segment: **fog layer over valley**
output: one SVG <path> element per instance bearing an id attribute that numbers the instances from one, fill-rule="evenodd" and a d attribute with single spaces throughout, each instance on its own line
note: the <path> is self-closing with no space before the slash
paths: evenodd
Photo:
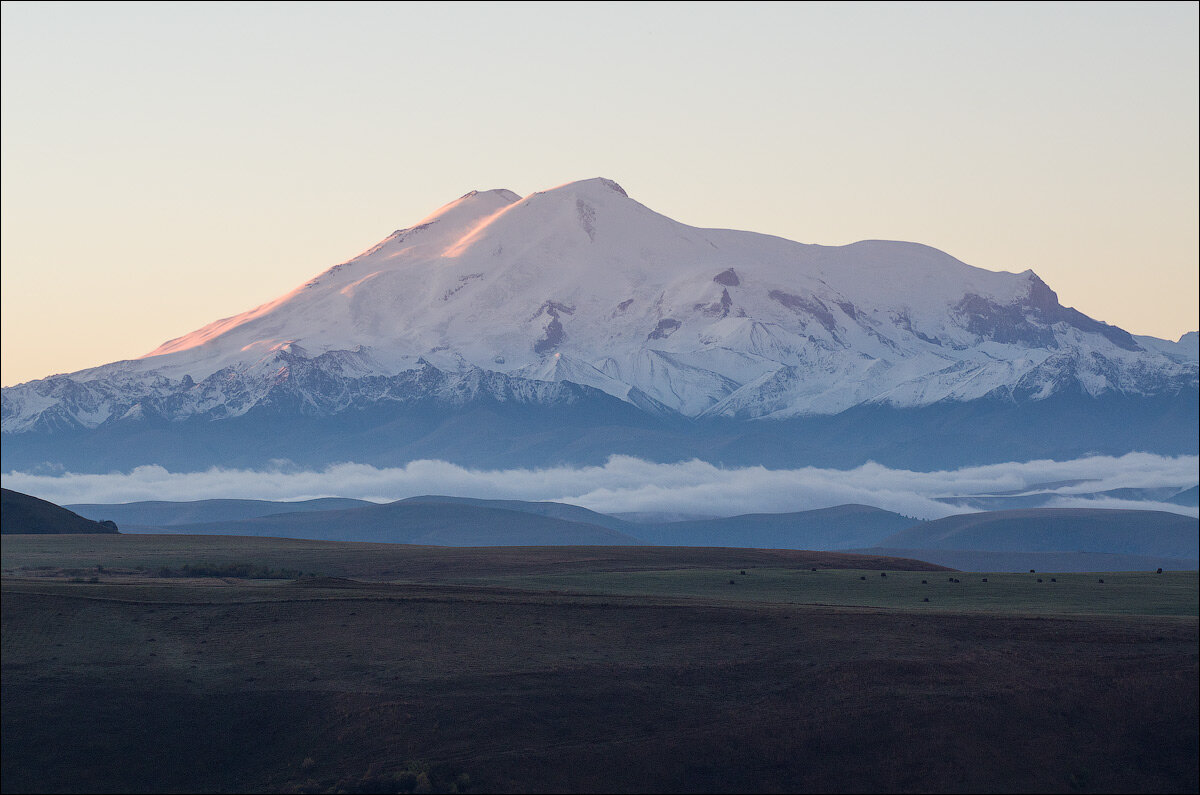
<path id="1" fill-rule="evenodd" d="M 428 494 L 570 503 L 603 513 L 665 513 L 710 516 L 801 511 L 847 504 L 871 505 L 918 519 L 932 519 L 979 510 L 970 501 L 988 499 L 987 508 L 1071 507 L 1120 508 L 1166 511 L 1196 517 L 1200 512 L 1185 493 L 1197 485 L 1198 456 L 1169 457 L 1137 453 L 1118 457 L 1096 456 L 1066 461 L 1030 461 L 924 472 L 890 468 L 870 462 L 854 469 L 723 467 L 697 460 L 663 464 L 616 455 L 601 466 L 562 466 L 539 469 L 472 469 L 429 459 L 387 469 L 348 462 L 313 471 L 281 463 L 274 468 L 258 470 L 212 468 L 201 472 L 172 472 L 154 465 L 106 474 L 39 474 L 11 471 L 0 476 L 3 486 L 61 504 L 133 502 L 147 500 L 255 499 L 292 500 L 337 497 L 383 502 Z"/>

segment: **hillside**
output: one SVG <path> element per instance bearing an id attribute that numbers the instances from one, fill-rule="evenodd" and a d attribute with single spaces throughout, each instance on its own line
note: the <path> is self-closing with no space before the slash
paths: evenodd
<path id="1" fill-rule="evenodd" d="M 642 540 L 608 528 L 517 511 L 463 504 L 400 502 L 339 510 L 288 513 L 243 520 L 174 525 L 167 530 L 179 533 L 257 536 L 451 546 L 632 545 L 644 544 Z"/>
<path id="2" fill-rule="evenodd" d="M 1183 506 L 1196 507 L 1200 507 L 1200 486 L 1192 486 L 1192 487 L 1176 494 L 1166 500 L 1171 503 Z"/>
<path id="3" fill-rule="evenodd" d="M 323 498 L 299 501 L 281 501 L 226 499 L 212 499 L 180 502 L 166 501 L 144 501 L 116 504 L 73 504 L 64 506 L 80 515 L 92 519 L 109 518 L 123 525 L 152 528 L 159 527 L 163 528 L 187 524 L 242 520 L 282 513 L 339 510 L 373 505 L 369 501 L 343 498 Z"/>
<path id="4" fill-rule="evenodd" d="M 886 510 L 864 505 L 843 505 L 834 507 L 800 512 L 741 515 L 725 518 L 646 525 L 635 525 L 638 536 L 652 543 L 673 546 L 714 546 L 830 550 L 872 546 L 899 530 L 910 527 L 918 521 Z"/>
<path id="5" fill-rule="evenodd" d="M 459 544 L 520 545 L 544 542 L 529 539 L 580 538 L 583 544 L 640 543 L 667 546 L 832 550 L 872 546 L 895 531 L 912 526 L 916 520 L 866 505 L 846 505 L 801 512 L 743 515 L 705 520 L 674 522 L 632 522 L 565 503 L 426 495 L 392 502 L 390 511 L 377 511 L 381 506 L 360 500 L 328 499 L 288 502 L 252 500 L 206 500 L 190 502 L 143 502 L 114 505 L 92 504 L 71 506 L 86 516 L 115 516 L 139 533 L 156 528 L 171 532 L 264 535 L 335 540 L 385 540 L 403 543 Z M 365 514 L 345 512 L 365 508 Z M 514 514 L 529 516 L 524 521 Z M 488 532 L 481 530 L 492 521 Z"/>
<path id="6" fill-rule="evenodd" d="M 1200 539 L 1197 519 L 1172 513 L 1153 511 L 1095 509 L 1052 509 L 1045 508 L 963 514 L 923 523 L 891 535 L 871 547 L 911 550 L 979 550 L 1013 552 L 1087 552 L 1192 559 L 1200 558 Z"/>
<path id="7" fill-rule="evenodd" d="M 47 501 L 25 494 L 7 489 L 0 489 L 0 534 L 115 534 L 119 532 L 116 524 L 112 521 L 93 521 Z"/>
<path id="8" fill-rule="evenodd" d="M 424 495 L 399 501 L 405 505 L 428 504 L 457 504 L 519 512 L 549 517 L 574 522 L 594 525 L 627 534 L 638 535 L 641 525 L 574 505 L 550 501 L 496 500 L 438 495 Z"/>

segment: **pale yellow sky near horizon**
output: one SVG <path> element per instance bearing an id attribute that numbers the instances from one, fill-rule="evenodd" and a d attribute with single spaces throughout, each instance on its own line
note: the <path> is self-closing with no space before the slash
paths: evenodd
<path id="1" fill-rule="evenodd" d="M 508 188 L 522 195 L 578 179 L 609 176 L 648 207 L 688 224 L 753 230 L 809 243 L 842 244 L 862 239 L 911 239 L 992 271 L 1034 269 L 1071 307 L 1132 332 L 1173 339 L 1200 326 L 1200 16 L 1197 3 L 1101 4 L 401 4 L 7 3 L 2 5 L 0 92 L 0 380 L 5 385 L 142 355 L 168 339 L 275 298 L 471 189 Z"/>

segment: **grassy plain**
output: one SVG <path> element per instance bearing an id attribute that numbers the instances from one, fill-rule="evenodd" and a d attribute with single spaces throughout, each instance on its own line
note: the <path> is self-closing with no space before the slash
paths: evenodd
<path id="1" fill-rule="evenodd" d="M 830 569 L 754 568 L 746 569 L 571 573 L 479 578 L 477 583 L 569 592 L 654 598 L 670 597 L 812 605 L 853 606 L 909 610 L 917 612 L 984 612 L 1034 614 L 1099 614 L 1196 616 L 1200 611 L 1200 579 L 1196 572 L 1167 572 L 1163 574 L 1133 572 L 1076 574 L 994 574 Z"/>
<path id="2" fill-rule="evenodd" d="M 447 549 L 253 539 L 11 536 L 3 538 L 2 664 L 3 791 L 54 791 L 743 791 L 1196 791 L 1199 741 L 1196 574 L 981 575 L 893 568 L 825 553 L 635 548 Z M 322 577 L 292 581 L 154 577 L 159 566 L 235 564 L 318 572 Z"/>
<path id="3" fill-rule="evenodd" d="M 923 562 L 842 553 L 789 550 L 598 546 L 546 547 L 449 547 L 303 540 L 263 537 L 183 535 L 160 535 L 75 536 L 0 536 L 0 569 L 6 574 L 65 573 L 70 570 L 89 571 L 101 565 L 113 576 L 130 576 L 167 567 L 176 569 L 186 565 L 226 566 L 247 563 L 272 569 L 292 569 L 321 575 L 380 581 L 442 582 L 450 578 L 467 579 L 493 576 L 686 569 L 736 569 L 751 566 L 773 566 L 791 568 L 848 568 L 880 566 L 940 571 L 943 567 Z"/>

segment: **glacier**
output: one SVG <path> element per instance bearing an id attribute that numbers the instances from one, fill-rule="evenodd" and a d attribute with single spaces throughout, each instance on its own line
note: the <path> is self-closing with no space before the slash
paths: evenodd
<path id="1" fill-rule="evenodd" d="M 1015 273 L 978 269 L 928 245 L 868 240 L 840 247 L 805 244 L 755 232 L 689 227 L 641 205 L 610 179 L 576 181 L 522 198 L 508 190 L 473 191 L 268 303 L 165 343 L 142 357 L 4 388 L 0 413 L 5 467 L 107 460 L 100 448 L 152 436 L 159 442 L 127 460 L 153 464 L 170 435 L 207 434 L 235 451 L 241 438 L 267 456 L 306 455 L 266 433 L 346 434 L 344 427 L 390 426 L 399 434 L 390 447 L 401 459 L 417 431 L 486 407 L 494 423 L 536 427 L 538 415 L 576 430 L 561 441 L 594 458 L 612 440 L 610 452 L 626 452 L 636 436 L 662 442 L 656 458 L 747 448 L 739 460 L 754 456 L 749 440 L 842 427 L 854 416 L 889 439 L 888 419 L 932 426 L 973 406 L 1012 422 L 980 422 L 995 433 L 1034 433 L 1039 421 L 1089 427 L 1070 448 L 1122 453 L 1105 447 L 1106 422 L 1125 448 L 1142 428 L 1147 452 L 1196 452 L 1197 333 L 1172 341 L 1134 335 L 1061 305 L 1055 292 L 1031 270 Z M 847 432 L 828 441 L 872 455 Z M 470 459 L 469 444 L 456 436 L 444 449 Z M 353 460 L 333 439 L 319 456 Z M 493 441 L 529 452 L 529 443 Z M 437 457 L 436 437 L 422 446 Z"/>

